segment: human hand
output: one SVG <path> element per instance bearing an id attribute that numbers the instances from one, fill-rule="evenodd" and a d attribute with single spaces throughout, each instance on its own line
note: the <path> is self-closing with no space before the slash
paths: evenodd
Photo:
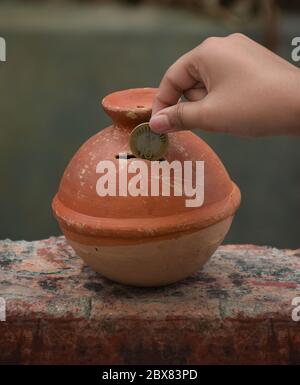
<path id="1" fill-rule="evenodd" d="M 168 70 L 162 80 L 153 104 L 153 110 L 150 125 L 153 131 L 161 133 L 195 128 L 215 132 L 220 132 L 246 136 L 283 135 L 300 135 L 300 70 L 288 62 L 242 34 L 234 34 L 224 38 L 209 38 L 197 47 L 179 58 Z M 177 101 L 183 96 L 187 98 L 185 102 Z"/>

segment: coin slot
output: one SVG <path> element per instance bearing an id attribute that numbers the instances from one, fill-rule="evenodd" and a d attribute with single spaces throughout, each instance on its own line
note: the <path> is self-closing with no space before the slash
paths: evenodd
<path id="1" fill-rule="evenodd" d="M 132 159 L 136 158 L 136 156 L 132 154 L 123 154 L 119 155 L 119 154 L 114 157 L 117 159 Z"/>
<path id="2" fill-rule="evenodd" d="M 135 107 L 140 108 L 144 108 L 146 107 L 142 105 L 138 105 Z"/>
<path id="3" fill-rule="evenodd" d="M 114 157 L 117 159 L 137 159 L 137 157 L 133 154 L 123 154 L 119 155 L 119 154 Z M 158 162 L 162 162 L 167 160 L 164 158 L 160 158 L 162 159 L 158 159 Z M 141 159 L 143 159 L 142 157 Z"/>

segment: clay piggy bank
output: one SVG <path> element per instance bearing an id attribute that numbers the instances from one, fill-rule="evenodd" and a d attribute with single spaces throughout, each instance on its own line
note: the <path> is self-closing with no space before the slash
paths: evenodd
<path id="1" fill-rule="evenodd" d="M 192 132 L 177 132 L 168 135 L 168 149 L 163 159 L 159 161 L 142 160 L 134 157 L 129 149 L 129 136 L 135 126 L 150 119 L 153 98 L 157 90 L 150 88 L 140 88 L 112 93 L 103 99 L 102 105 L 107 114 L 112 118 L 113 124 L 97 133 L 83 144 L 71 160 L 64 173 L 57 193 L 53 200 L 53 211 L 66 238 L 79 256 L 95 270 L 111 280 L 126 284 L 140 286 L 157 286 L 169 284 L 181 280 L 197 271 L 210 257 L 221 243 L 229 229 L 234 215 L 240 203 L 240 191 L 230 178 L 219 158 L 207 144 Z M 199 197 L 193 200 L 190 194 L 184 191 L 177 171 L 164 178 L 162 174 L 152 176 L 151 171 L 154 165 L 158 169 L 174 162 L 181 170 L 181 174 L 191 166 L 189 173 L 190 190 L 198 186 Z M 163 187 L 177 193 L 159 193 L 151 194 L 151 187 L 155 183 Z M 204 178 L 198 181 L 196 161 Z"/>

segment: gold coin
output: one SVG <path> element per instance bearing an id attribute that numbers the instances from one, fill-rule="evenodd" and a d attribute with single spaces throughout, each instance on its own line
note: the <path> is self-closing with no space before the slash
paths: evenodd
<path id="1" fill-rule="evenodd" d="M 129 143 L 131 151 L 136 157 L 148 160 L 159 160 L 163 158 L 168 148 L 168 136 L 165 134 L 159 134 L 152 132 L 149 123 L 142 123 L 134 128 L 130 135 L 130 139 Z"/>

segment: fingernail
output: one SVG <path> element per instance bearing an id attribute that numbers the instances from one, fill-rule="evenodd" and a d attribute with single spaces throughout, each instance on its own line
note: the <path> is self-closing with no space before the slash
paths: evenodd
<path id="1" fill-rule="evenodd" d="M 170 130 L 171 130 L 170 122 L 169 121 L 168 116 L 163 114 L 158 114 L 160 115 L 154 115 L 150 120 L 150 126 L 154 131 L 161 132 L 166 132 Z"/>

